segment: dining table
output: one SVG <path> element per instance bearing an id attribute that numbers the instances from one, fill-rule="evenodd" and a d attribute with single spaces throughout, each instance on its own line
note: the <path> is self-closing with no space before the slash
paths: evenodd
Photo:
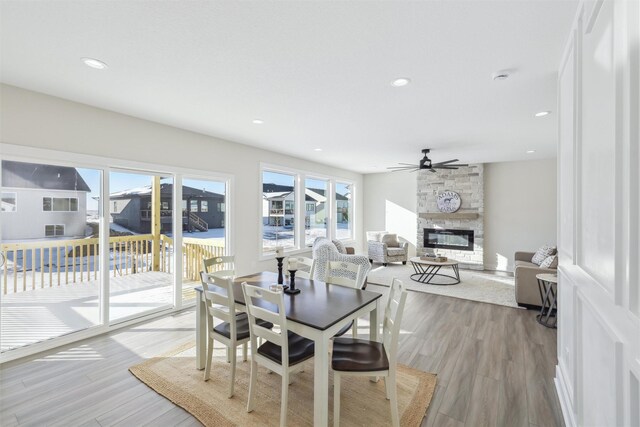
<path id="1" fill-rule="evenodd" d="M 283 294 L 288 328 L 292 332 L 314 341 L 314 426 L 324 426 L 328 425 L 329 381 L 329 352 L 331 339 L 340 329 L 359 317 L 369 314 L 369 338 L 374 341 L 378 341 L 379 337 L 378 311 L 382 294 L 375 292 L 334 285 L 315 280 L 295 278 L 295 287 L 301 291 L 297 294 Z M 206 311 L 202 295 L 203 286 L 197 286 L 196 323 L 196 368 L 202 370 L 205 366 L 207 338 L 206 327 Z M 252 285 L 265 288 L 277 283 L 278 275 L 272 272 L 262 272 L 235 278 L 233 284 L 234 301 L 237 311 L 247 311 L 241 284 L 245 282 Z"/>

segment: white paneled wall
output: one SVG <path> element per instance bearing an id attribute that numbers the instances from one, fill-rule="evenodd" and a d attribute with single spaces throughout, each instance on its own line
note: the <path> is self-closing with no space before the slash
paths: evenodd
<path id="1" fill-rule="evenodd" d="M 640 43 L 639 39 L 640 7 L 638 0 L 585 1 L 580 5 L 559 70 L 558 83 L 559 144 L 558 155 L 558 250 L 560 255 L 559 276 L 559 312 L 557 388 L 567 424 L 591 426 L 640 426 L 640 301 L 639 278 L 640 253 L 638 243 L 640 239 L 640 174 L 639 124 L 640 120 Z"/>

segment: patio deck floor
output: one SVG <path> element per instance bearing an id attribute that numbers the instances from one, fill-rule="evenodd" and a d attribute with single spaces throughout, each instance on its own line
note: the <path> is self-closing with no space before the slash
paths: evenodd
<path id="1" fill-rule="evenodd" d="M 0 351 L 6 351 L 99 325 L 99 300 L 100 282 L 95 280 L 59 286 L 49 287 L 2 295 Z M 173 303 L 173 274 L 161 272 L 146 272 L 110 278 L 110 317 L 111 321 L 163 307 L 171 307 Z M 183 303 L 195 298 L 194 286 L 198 283 L 184 280 L 182 293 Z"/>

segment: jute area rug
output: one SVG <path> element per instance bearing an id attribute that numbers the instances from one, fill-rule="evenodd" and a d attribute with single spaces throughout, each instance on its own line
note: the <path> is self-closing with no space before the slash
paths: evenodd
<path id="1" fill-rule="evenodd" d="M 411 265 L 402 265 L 398 263 L 393 263 L 385 267 L 375 262 L 366 280 L 371 283 L 389 287 L 394 277 L 402 280 L 409 290 L 418 292 L 429 293 L 470 300 L 518 308 L 515 298 L 515 285 L 513 277 L 500 276 L 488 272 L 460 269 L 461 283 L 454 285 L 433 285 L 420 283 L 411 279 L 411 274 L 416 273 Z M 444 267 L 439 272 L 449 275 L 453 275 L 452 268 Z"/>
<path id="2" fill-rule="evenodd" d="M 227 396 L 231 364 L 226 363 L 224 349 L 215 349 L 210 381 L 203 381 L 203 372 L 195 369 L 195 343 L 188 343 L 163 356 L 150 359 L 129 369 L 131 373 L 158 393 L 189 412 L 206 426 L 278 426 L 280 418 L 281 377 L 260 367 L 257 380 L 256 407 L 250 414 L 246 412 L 250 371 L 250 361 L 242 362 L 240 356 L 237 364 L 235 394 L 230 400 Z M 387 426 L 391 424 L 390 406 L 385 397 L 384 381 L 373 383 L 366 377 L 343 377 L 341 392 L 341 426 Z M 398 365 L 397 386 L 401 426 L 419 426 L 428 409 L 436 383 L 436 375 Z M 287 424 L 291 426 L 313 426 L 313 359 L 304 362 L 304 372 L 294 374 L 294 381 L 289 387 L 288 413 Z M 329 420 L 333 424 L 333 388 L 332 375 L 330 371 L 329 402 Z"/>

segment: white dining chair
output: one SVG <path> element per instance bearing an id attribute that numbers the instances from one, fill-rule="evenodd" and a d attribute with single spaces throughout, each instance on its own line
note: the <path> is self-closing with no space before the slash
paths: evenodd
<path id="1" fill-rule="evenodd" d="M 283 292 L 275 292 L 262 288 L 250 285 L 246 283 L 242 284 L 249 321 L 249 326 L 251 338 L 251 371 L 247 412 L 253 411 L 255 404 L 255 396 L 257 384 L 258 364 L 262 365 L 271 371 L 279 374 L 282 378 L 281 386 L 282 392 L 281 403 L 280 426 L 286 426 L 288 402 L 289 375 L 301 369 L 301 363 L 314 356 L 314 342 L 288 331 L 285 310 Z M 267 321 L 280 330 L 278 332 L 264 327 L 255 320 Z M 258 347 L 258 338 L 262 338 L 265 342 Z"/>
<path id="2" fill-rule="evenodd" d="M 305 257 L 289 257 L 289 260 L 296 260 L 298 265 L 298 269 L 296 272 L 296 277 L 306 279 L 312 279 L 315 271 L 315 260 L 311 258 Z"/>
<path id="3" fill-rule="evenodd" d="M 250 337 L 248 317 L 246 313 L 236 313 L 233 295 L 233 283 L 231 279 L 201 272 L 201 278 L 203 290 L 202 294 L 207 314 L 207 355 L 205 361 L 204 381 L 210 380 L 214 341 L 218 341 L 227 347 L 227 359 L 231 364 L 231 376 L 228 397 L 232 397 L 234 393 L 234 388 L 236 365 L 236 348 L 242 344 L 243 350 L 243 361 L 247 361 L 247 347 Z M 263 321 L 261 327 L 270 329 L 273 325 Z M 219 324 L 215 326 L 215 319 L 222 320 Z"/>
<path id="4" fill-rule="evenodd" d="M 326 268 L 326 274 L 325 283 L 330 284 L 337 285 L 356 289 L 359 288 L 358 284 L 361 283 L 360 278 L 363 267 L 357 264 L 344 261 L 327 261 Z M 350 329 L 352 329 L 353 338 L 357 337 L 357 319 L 355 319 L 344 327 L 339 330 L 334 336 L 339 337 L 345 334 Z"/>
<path id="5" fill-rule="evenodd" d="M 211 273 L 221 277 L 235 277 L 235 257 L 232 255 L 228 256 L 219 256 L 208 258 L 203 259 L 202 266 L 204 273 Z"/>
<path id="6" fill-rule="evenodd" d="M 340 416 L 340 386 L 342 376 L 382 376 L 385 380 L 386 398 L 390 401 L 392 426 L 399 427 L 399 420 L 396 379 L 398 336 L 407 295 L 407 291 L 404 284 L 399 279 L 394 279 L 391 286 L 385 312 L 383 325 L 382 342 L 351 338 L 334 338 L 332 357 L 332 368 L 334 372 L 334 427 L 339 426 Z"/>

